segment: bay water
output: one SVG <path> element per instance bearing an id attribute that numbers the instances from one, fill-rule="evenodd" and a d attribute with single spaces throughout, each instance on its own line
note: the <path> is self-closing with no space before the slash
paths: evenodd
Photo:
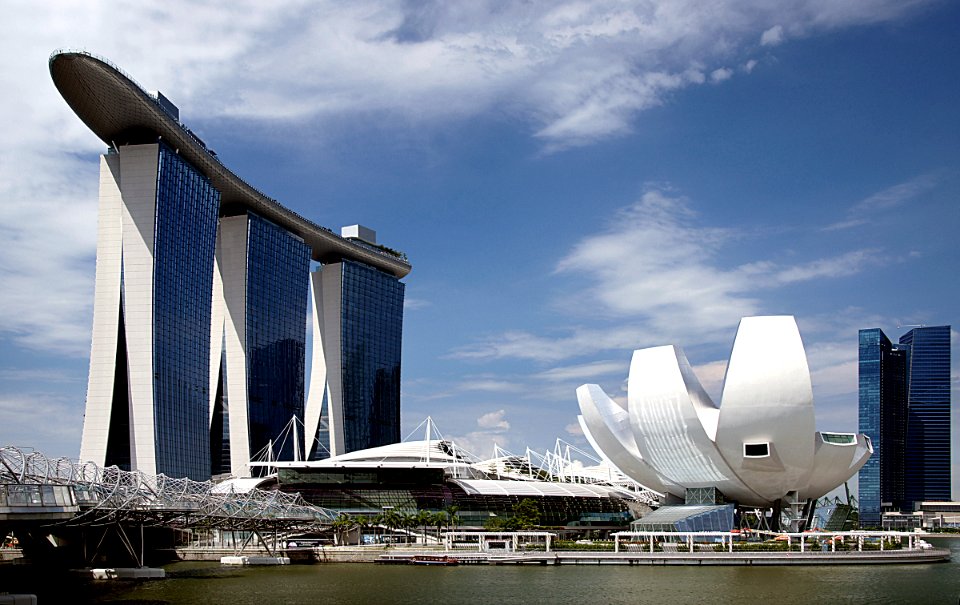
<path id="1" fill-rule="evenodd" d="M 396 566 L 369 564 L 324 564 L 277 567 L 224 567 L 217 563 L 184 562 L 167 565 L 167 579 L 137 582 L 80 582 L 36 587 L 40 603 L 71 602 L 94 602 L 150 605 L 167 603 L 209 605 L 215 604 L 262 605 L 313 603 L 336 604 L 377 604 L 470 603 L 503 605 L 508 603 L 599 604 L 774 603 L 778 605 L 887 603 L 956 604 L 960 601 L 960 539 L 935 539 L 935 545 L 952 549 L 952 561 L 940 564 L 787 566 L 765 567 L 735 566 L 469 566 L 447 567 Z M 61 589 L 69 589 L 69 600 L 60 600 Z"/>

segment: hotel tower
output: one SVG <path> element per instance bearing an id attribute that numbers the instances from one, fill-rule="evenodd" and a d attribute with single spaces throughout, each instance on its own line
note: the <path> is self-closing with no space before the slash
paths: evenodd
<path id="1" fill-rule="evenodd" d="M 92 347 L 80 458 L 104 465 L 202 480 L 218 474 L 249 475 L 248 461 L 268 451 L 278 459 L 315 458 L 399 442 L 401 342 L 404 277 L 412 269 L 403 254 L 377 244 L 374 231 L 360 226 L 346 227 L 340 236 L 308 220 L 261 193 L 225 167 L 210 148 L 180 121 L 178 108 L 160 93 L 149 93 L 109 62 L 84 52 L 54 52 L 49 61 L 54 84 L 77 115 L 109 148 L 100 160 L 99 216 Z M 312 314 L 312 359 L 306 359 L 308 309 Z M 279 438 L 295 418 L 299 440 Z M 304 380 L 310 363 L 309 394 Z"/>

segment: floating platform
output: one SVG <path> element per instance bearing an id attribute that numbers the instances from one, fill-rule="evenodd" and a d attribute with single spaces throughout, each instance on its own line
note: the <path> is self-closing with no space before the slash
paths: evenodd
<path id="1" fill-rule="evenodd" d="M 290 565 L 291 561 L 289 557 L 283 556 L 279 557 L 263 556 L 224 556 L 220 558 L 220 563 L 224 565 L 237 565 L 241 566 L 246 565 Z"/>
<path id="2" fill-rule="evenodd" d="M 150 568 L 144 567 L 142 568 L 96 568 L 89 570 L 94 580 L 99 580 L 132 579 L 136 580 L 155 579 L 161 579 L 165 578 L 165 570 L 161 568 Z"/>
<path id="3" fill-rule="evenodd" d="M 0 605 L 38 605 L 37 596 L 32 594 L 0 594 Z"/>

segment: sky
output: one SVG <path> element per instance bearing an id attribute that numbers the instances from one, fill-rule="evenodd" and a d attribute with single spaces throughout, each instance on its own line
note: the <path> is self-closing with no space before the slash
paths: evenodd
<path id="1" fill-rule="evenodd" d="M 445 436 L 478 455 L 490 455 L 494 443 L 514 453 L 552 448 L 557 437 L 589 450 L 577 426 L 576 386 L 594 382 L 622 401 L 632 350 L 669 343 L 681 346 L 716 400 L 740 317 L 786 313 L 797 317 L 811 369 L 819 430 L 857 430 L 857 330 L 879 326 L 894 340 L 913 325 L 954 325 L 952 384 L 956 408 L 960 369 L 957 309 L 960 211 L 960 4 L 934 0 L 594 1 L 350 2 L 36 2 L 6 1 L 0 46 L 0 110 L 4 143 L 0 159 L 0 443 L 32 447 L 53 456 L 77 457 L 83 419 L 95 271 L 98 156 L 106 147 L 73 114 L 51 83 L 47 62 L 54 49 L 80 49 L 105 57 L 149 90 L 159 90 L 179 106 L 181 117 L 234 172 L 281 203 L 329 228 L 359 223 L 377 230 L 379 242 L 407 253 L 414 268 L 406 281 L 401 419 L 407 436 L 429 415 Z"/>

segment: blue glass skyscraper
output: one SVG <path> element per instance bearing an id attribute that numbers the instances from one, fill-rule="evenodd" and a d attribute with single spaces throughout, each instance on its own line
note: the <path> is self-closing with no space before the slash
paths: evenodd
<path id="1" fill-rule="evenodd" d="M 916 327 L 905 334 L 893 345 L 880 329 L 861 330 L 859 334 L 859 429 L 873 440 L 874 454 L 859 472 L 860 523 L 864 526 L 879 526 L 883 509 L 911 511 L 917 501 L 948 501 L 951 497 L 950 458 L 951 442 L 950 413 L 950 326 Z"/>
<path id="2" fill-rule="evenodd" d="M 308 451 L 311 458 L 316 459 L 398 442 L 400 438 L 400 381 L 404 284 L 392 276 L 362 263 L 345 261 L 324 266 L 313 274 L 314 306 L 314 361 L 308 405 L 307 435 L 311 445 Z"/>
<path id="3" fill-rule="evenodd" d="M 907 502 L 934 501 L 946 501 L 951 499 L 951 458 L 950 325 L 913 328 L 899 339 L 900 345 L 907 351 L 908 399 L 907 437 L 904 468 L 906 477 L 905 494 Z"/>
<path id="4" fill-rule="evenodd" d="M 210 477 L 209 420 L 210 306 L 220 195 L 205 175 L 164 143 L 123 146 L 104 156 L 101 166 L 101 218 L 99 228 L 94 333 L 84 446 L 104 464 L 202 480 Z"/>
<path id="5" fill-rule="evenodd" d="M 310 260 L 310 251 L 301 238 L 253 212 L 221 219 L 217 262 L 222 283 L 223 316 L 219 321 L 223 328 L 224 369 L 218 389 L 222 399 L 214 402 L 214 424 L 211 428 L 212 442 L 221 434 L 220 453 L 214 452 L 214 472 L 226 472 L 271 449 L 270 457 L 292 460 L 295 446 L 302 453 L 302 443 L 295 444 L 292 435 L 284 441 L 278 439 L 292 419 L 302 426 L 304 411 L 305 344 Z M 217 468 L 228 452 L 231 466 Z"/>
<path id="6" fill-rule="evenodd" d="M 338 442 L 385 444 L 399 440 L 400 339 L 404 277 L 411 268 L 403 254 L 376 244 L 371 230 L 363 229 L 363 237 L 339 236 L 277 203 L 228 170 L 211 149 L 180 121 L 179 109 L 160 93 L 148 93 L 110 63 L 85 53 L 67 52 L 52 55 L 49 68 L 55 84 L 73 110 L 110 149 L 102 156 L 93 332 L 81 458 L 87 462 L 204 480 L 214 473 L 248 476 L 252 457 L 290 459 L 303 454 L 303 436 L 283 435 L 287 426 L 309 425 L 309 446 L 320 446 L 318 425 L 335 420 Z M 326 402 L 328 390 L 337 394 L 326 408 L 304 413 L 306 322 L 312 262 L 338 283 L 322 316 L 334 330 L 315 337 L 312 375 L 324 379 L 318 402 Z M 336 344 L 337 356 L 324 357 L 326 339 Z M 344 426 L 342 410 L 348 410 L 348 424 Z M 327 370 L 325 358 L 337 365 Z"/>
<path id="7" fill-rule="evenodd" d="M 906 376 L 905 353 L 892 344 L 880 329 L 868 329 L 859 331 L 859 431 L 871 439 L 875 451 L 859 472 L 859 499 L 860 521 L 864 526 L 880 526 L 883 508 L 901 508 L 904 496 L 904 452 L 906 437 L 906 403 L 905 390 Z"/>

